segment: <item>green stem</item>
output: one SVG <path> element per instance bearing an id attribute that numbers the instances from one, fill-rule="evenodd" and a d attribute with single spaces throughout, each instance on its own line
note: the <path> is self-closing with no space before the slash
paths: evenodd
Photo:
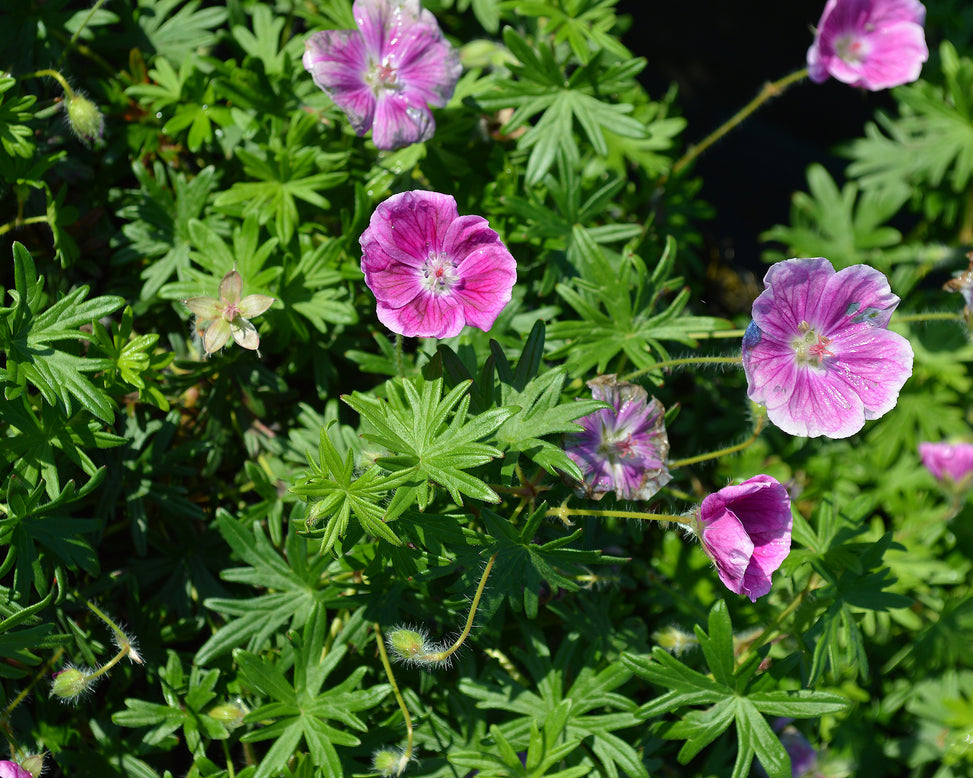
<path id="1" fill-rule="evenodd" d="M 46 215 L 42 216 L 30 217 L 26 219 L 16 219 L 3 225 L 0 225 L 0 235 L 2 235 L 10 231 L 10 230 L 31 224 L 40 223 L 48 223 L 48 219 Z"/>
<path id="2" fill-rule="evenodd" d="M 405 378 L 403 351 L 403 335 L 396 333 L 395 350 L 395 364 L 398 377 Z"/>
<path id="3" fill-rule="evenodd" d="M 433 653 L 428 656 L 428 661 L 435 663 L 441 662 L 447 659 L 460 648 L 470 633 L 472 628 L 476 612 L 487 581 L 498 553 L 494 553 L 488 561 L 480 580 L 472 602 L 466 623 L 461 634 L 449 648 L 442 652 Z"/>
<path id="4" fill-rule="evenodd" d="M 407 764 L 411 760 L 413 751 L 414 731 L 410 713 L 398 686 L 385 647 L 384 639 L 379 624 L 375 622 L 374 627 L 381 661 L 393 693 L 402 713 L 407 732 L 406 748 L 403 757 L 403 763 Z"/>
<path id="5" fill-rule="evenodd" d="M 692 522 L 692 517 L 632 511 L 608 510 L 601 510 L 582 508 L 568 508 L 564 505 L 549 509 L 545 515 L 552 518 L 556 518 L 567 524 L 567 517 L 572 516 L 585 516 L 611 518 L 621 518 L 651 521 L 670 522 L 688 525 Z"/>
<path id="6" fill-rule="evenodd" d="M 743 664 L 773 636 L 780 631 L 780 625 L 801 606 L 814 589 L 818 588 L 818 584 L 822 580 L 817 573 L 812 573 L 805 587 L 799 595 L 786 607 L 778 613 L 773 622 L 766 627 L 748 646 L 739 659 L 739 665 Z"/>
<path id="7" fill-rule="evenodd" d="M 938 320 L 955 321 L 960 322 L 964 321 L 963 315 L 959 313 L 949 312 L 929 312 L 918 314 L 896 315 L 893 320 L 894 323 L 906 323 Z"/>
<path id="8" fill-rule="evenodd" d="M 677 175 L 708 148 L 734 128 L 750 115 L 762 104 L 772 98 L 782 94 L 784 90 L 792 84 L 804 79 L 808 74 L 807 68 L 803 68 L 776 81 L 765 83 L 759 93 L 744 107 L 699 143 L 689 147 L 685 154 L 672 166 L 668 177 L 673 177 Z"/>
<path id="9" fill-rule="evenodd" d="M 228 778 L 235 778 L 235 771 L 233 765 L 233 760 L 230 752 L 228 740 L 224 739 L 220 741 L 223 747 L 224 757 L 227 770 L 227 774 Z"/>
<path id="10" fill-rule="evenodd" d="M 22 77 L 24 78 L 44 76 L 48 76 L 55 79 L 63 88 L 66 98 L 70 100 L 76 95 L 62 74 L 56 70 L 50 69 L 41 69 L 28 74 Z"/>
<path id="11" fill-rule="evenodd" d="M 742 356 L 735 356 L 733 357 L 694 357 L 674 359 L 658 362 L 651 366 L 628 374 L 624 379 L 629 381 L 644 374 L 660 369 L 664 369 L 686 365 L 703 364 L 742 364 Z"/>
<path id="12" fill-rule="evenodd" d="M 62 62 L 70 49 L 75 43 L 81 33 L 86 27 L 93 16 L 104 3 L 106 0 L 97 0 L 92 7 L 88 14 L 84 19 L 69 41 L 67 45 L 62 51 L 58 64 Z"/>
<path id="13" fill-rule="evenodd" d="M 714 459 L 746 449 L 756 441 L 760 434 L 765 420 L 765 416 L 761 415 L 758 417 L 751 435 L 748 439 L 741 443 L 711 452 L 683 459 L 670 461 L 668 464 L 670 470 L 712 459 Z"/>
<path id="14" fill-rule="evenodd" d="M 696 333 L 688 333 L 687 337 L 697 340 L 706 339 L 729 338 L 742 338 L 745 333 L 745 329 L 731 329 Z"/>

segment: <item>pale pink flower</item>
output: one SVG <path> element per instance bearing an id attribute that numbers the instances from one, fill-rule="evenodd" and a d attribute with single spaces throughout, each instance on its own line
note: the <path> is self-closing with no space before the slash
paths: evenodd
<path id="1" fill-rule="evenodd" d="M 234 268 L 222 278 L 219 288 L 220 299 L 209 297 L 200 297 L 183 300 L 185 304 L 196 317 L 196 330 L 201 333 L 203 346 L 207 356 L 220 350 L 232 336 L 235 342 L 245 349 L 256 350 L 259 346 L 259 335 L 249 319 L 264 313 L 274 302 L 274 298 L 264 295 L 250 295 L 242 298 L 242 278 Z"/>
<path id="2" fill-rule="evenodd" d="M 751 321 L 743 340 L 742 355 L 750 399 L 766 406 L 770 422 L 794 436 L 844 438 L 859 432 L 866 420 L 879 418 L 895 406 L 899 391 L 912 372 L 913 352 L 907 339 L 885 329 L 898 302 L 883 273 L 864 265 L 855 265 L 837 272 L 825 258 L 805 258 L 782 261 L 771 267 L 764 279 L 765 290 L 754 301 Z"/>
<path id="3" fill-rule="evenodd" d="M 704 498 L 692 525 L 706 552 L 714 562 L 720 579 L 730 591 L 748 596 L 753 601 L 771 591 L 771 574 L 778 569 L 789 553 L 791 543 L 792 521 L 789 494 L 784 486 L 769 475 L 758 475 L 738 485 L 728 486 Z"/>
<path id="4" fill-rule="evenodd" d="M 830 76 L 842 82 L 875 91 L 916 81 L 928 54 L 924 33 L 925 7 L 917 0 L 828 0 L 816 30 L 815 39 L 807 54 L 809 77 L 816 82 L 823 82 Z"/>
<path id="5" fill-rule="evenodd" d="M 615 375 L 606 375 L 587 382 L 594 399 L 610 403 L 610 408 L 598 410 L 578 420 L 584 431 L 566 436 L 565 452 L 580 468 L 584 477 L 577 494 L 598 500 L 612 490 L 620 500 L 648 500 L 671 480 L 666 461 L 669 445 L 664 423 L 664 407 L 654 398 L 649 399 L 645 389 L 635 384 L 617 381 Z"/>
<path id="6" fill-rule="evenodd" d="M 316 83 L 346 115 L 359 137 L 372 128 L 374 145 L 380 149 L 393 149 L 432 138 L 436 125 L 429 106 L 445 106 L 451 97 L 461 71 L 458 55 L 444 38 L 434 16 L 415 0 L 356 0 L 352 8 L 358 29 L 316 32 L 306 42 L 303 64 Z"/>
<path id="7" fill-rule="evenodd" d="M 378 205 L 360 239 L 363 254 L 361 264 L 366 283 L 376 297 L 378 318 L 390 330 L 404 336 L 446 338 L 456 336 L 467 325 L 487 331 L 509 301 L 516 278 L 516 261 L 482 216 L 459 216 L 454 198 L 440 193 L 417 190 L 394 195 Z"/>
<path id="8" fill-rule="evenodd" d="M 918 447 L 919 455 L 924 466 L 938 479 L 963 490 L 973 485 L 973 444 L 962 442 L 953 443 L 943 442 L 921 442 Z"/>

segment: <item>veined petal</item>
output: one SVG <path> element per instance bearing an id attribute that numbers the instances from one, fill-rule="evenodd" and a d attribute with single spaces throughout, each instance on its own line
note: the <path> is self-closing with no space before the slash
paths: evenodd
<path id="1" fill-rule="evenodd" d="M 242 292 L 242 279 L 239 273 L 234 269 L 225 275 L 221 281 L 219 288 L 219 293 L 220 297 L 226 305 L 235 305 L 239 303 Z"/>
<path id="2" fill-rule="evenodd" d="M 238 310 L 241 315 L 246 318 L 253 318 L 260 315 L 268 310 L 276 299 L 274 298 L 260 294 L 253 294 L 243 298 L 238 305 Z"/>
<path id="3" fill-rule="evenodd" d="M 220 317 L 224 306 L 223 302 L 214 298 L 203 296 L 184 300 L 183 302 L 192 313 L 202 320 L 211 320 Z"/>
<path id="4" fill-rule="evenodd" d="M 389 150 L 428 140 L 432 137 L 435 131 L 435 122 L 429 109 L 419 96 L 410 94 L 408 90 L 394 92 L 386 90 L 379 94 L 372 124 L 373 142 L 378 149 Z"/>
<path id="5" fill-rule="evenodd" d="M 257 350 L 259 346 L 259 336 L 255 327 L 250 321 L 245 318 L 239 316 L 234 318 L 230 325 L 234 341 L 242 347 L 251 350 Z"/>
<path id="6" fill-rule="evenodd" d="M 230 338 L 231 330 L 230 323 L 221 317 L 211 322 L 203 334 L 203 348 L 207 355 L 212 354 L 222 349 Z"/>
<path id="7" fill-rule="evenodd" d="M 314 32 L 305 43 L 305 53 L 302 61 L 305 68 L 311 74 L 314 81 L 348 117 L 357 134 L 361 136 L 371 127 L 375 110 L 376 100 L 373 92 L 365 78 L 369 65 L 364 42 L 360 33 L 354 30 Z"/>
<path id="8" fill-rule="evenodd" d="M 445 106 L 451 97 L 462 70 L 458 54 L 444 38 L 438 26 L 417 24 L 402 32 L 394 49 L 399 78 L 408 90 L 412 99 L 417 99 L 434 106 Z"/>
<path id="9" fill-rule="evenodd" d="M 743 593 L 743 583 L 753 550 L 753 545 L 741 522 L 732 511 L 725 510 L 702 528 L 701 541 L 715 563 L 719 577 L 727 588 L 737 594 Z"/>
<path id="10" fill-rule="evenodd" d="M 461 310 L 443 297 L 424 293 L 417 296 L 408 304 L 400 308 L 391 308 L 380 300 L 377 305 L 377 313 L 379 320 L 391 330 L 407 337 L 432 337 L 440 339 L 453 337 L 459 334 L 465 324 Z"/>

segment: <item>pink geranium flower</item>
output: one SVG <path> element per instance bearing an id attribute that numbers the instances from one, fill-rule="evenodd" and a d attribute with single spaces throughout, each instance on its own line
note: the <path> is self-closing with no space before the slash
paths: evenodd
<path id="1" fill-rule="evenodd" d="M 920 457 L 924 466 L 937 478 L 963 490 L 973 484 L 973 444 L 962 442 L 953 443 L 941 442 L 936 443 L 928 442 L 922 442 L 918 447 Z"/>
<path id="2" fill-rule="evenodd" d="M 870 90 L 880 90 L 915 81 L 919 76 L 922 65 L 929 57 L 924 35 L 925 7 L 917 0 L 828 0 L 816 30 L 815 39 L 807 54 L 809 77 L 819 83 L 831 77 L 853 86 L 860 86 Z"/>
<path id="3" fill-rule="evenodd" d="M 306 42 L 303 64 L 316 83 L 347 116 L 359 137 L 372 128 L 374 145 L 380 149 L 394 149 L 431 138 L 435 130 L 435 123 L 429 106 L 444 106 L 452 96 L 461 68 L 457 54 L 443 36 L 433 15 L 421 7 L 418 0 L 356 0 L 352 9 L 359 29 L 316 32 Z"/>
<path id="4" fill-rule="evenodd" d="M 695 518 L 693 528 L 707 553 L 714 562 L 721 581 L 733 592 L 746 595 L 753 601 L 771 591 L 771 574 L 778 569 L 788 555 L 791 543 L 792 519 L 788 492 L 777 480 L 767 475 L 758 475 L 738 485 L 728 486 L 705 498 Z"/>
<path id="5" fill-rule="evenodd" d="M 459 217 L 454 197 L 424 190 L 395 194 L 377 206 L 360 241 L 363 254 L 361 264 L 366 283 L 376 297 L 378 318 L 389 329 L 404 336 L 446 338 L 456 336 L 466 324 L 487 331 L 510 299 L 516 276 L 516 261 L 483 217 L 472 215 Z"/>
<path id="6" fill-rule="evenodd" d="M 31 773 L 24 769 L 16 763 L 8 760 L 4 760 L 0 762 L 0 778 L 32 778 Z"/>
<path id="7" fill-rule="evenodd" d="M 766 407 L 770 422 L 794 436 L 844 438 L 859 432 L 866 420 L 879 418 L 895 406 L 899 391 L 912 372 L 913 352 L 907 339 L 885 329 L 898 302 L 883 273 L 864 265 L 855 265 L 836 272 L 827 258 L 790 259 L 773 265 L 764 278 L 765 289 L 753 303 L 752 320 L 743 339 L 743 365 L 748 383 L 748 397 Z"/>
<path id="8" fill-rule="evenodd" d="M 617 381 L 613 374 L 587 382 L 594 399 L 610 403 L 612 408 L 599 410 L 582 418 L 578 422 L 585 430 L 567 437 L 565 451 L 583 472 L 584 480 L 577 491 L 579 495 L 600 500 L 608 491 L 614 491 L 619 499 L 648 500 L 672 479 L 666 464 L 669 444 L 664 424 L 664 408 L 655 398 L 649 399 L 645 389 L 635 384 Z"/>

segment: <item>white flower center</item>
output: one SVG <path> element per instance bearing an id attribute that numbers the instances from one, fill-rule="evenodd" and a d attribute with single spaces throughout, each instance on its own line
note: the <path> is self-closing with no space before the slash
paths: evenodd
<path id="1" fill-rule="evenodd" d="M 365 80 L 369 85 L 376 96 L 383 90 L 388 91 L 396 91 L 401 89 L 402 87 L 398 80 L 397 69 L 388 55 L 380 63 L 372 61 L 365 76 Z"/>
<path id="2" fill-rule="evenodd" d="M 837 38 L 835 42 L 835 50 L 841 59 L 850 64 L 860 64 L 867 56 L 867 51 L 866 42 L 862 39 L 854 35 L 850 34 Z"/>
<path id="3" fill-rule="evenodd" d="M 461 279 L 456 271 L 456 266 L 444 252 L 435 252 L 429 254 L 421 269 L 422 278 L 421 283 L 424 289 L 435 295 L 444 295 L 450 293 Z"/>
<path id="4" fill-rule="evenodd" d="M 825 357 L 836 357 L 827 347 L 833 340 L 817 333 L 806 321 L 802 321 L 798 327 L 800 335 L 792 340 L 791 345 L 794 350 L 796 363 L 800 366 L 820 367 Z"/>

